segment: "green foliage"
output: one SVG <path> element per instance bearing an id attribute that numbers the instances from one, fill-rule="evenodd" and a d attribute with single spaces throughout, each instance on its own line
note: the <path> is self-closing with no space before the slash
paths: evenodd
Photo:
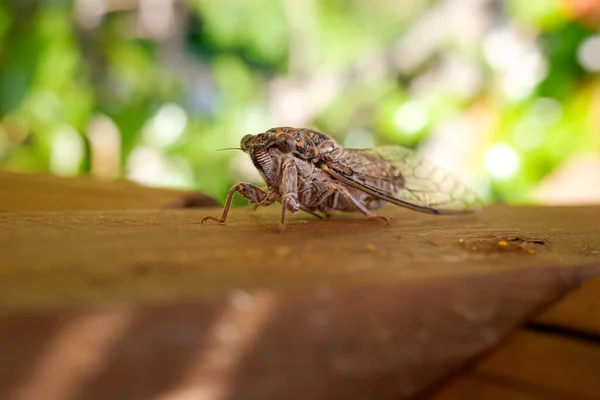
<path id="1" fill-rule="evenodd" d="M 480 129 L 475 137 L 465 134 L 457 140 L 472 143 L 470 152 L 478 171 L 474 180 L 487 183 L 482 193 L 489 201 L 530 202 L 529 192 L 573 155 L 600 148 L 599 118 L 592 115 L 600 90 L 597 72 L 584 70 L 579 60 L 582 43 L 598 32 L 567 16 L 558 0 L 507 1 L 503 10 L 483 10 L 491 21 L 503 20 L 504 29 L 521 38 L 492 47 L 493 31 L 473 31 L 472 18 L 426 0 L 365 2 L 347 0 L 282 2 L 267 0 L 179 1 L 174 9 L 144 10 L 124 7 L 93 13 L 87 1 L 26 1 L 0 2 L 0 168 L 25 171 L 49 171 L 59 174 L 102 174 L 97 163 L 111 162 L 110 152 L 117 154 L 116 176 L 135 178 L 149 184 L 197 188 L 222 199 L 234 181 L 257 178 L 235 151 L 215 151 L 223 147 L 236 147 L 244 134 L 297 123 L 322 130 L 344 143 L 400 144 L 416 148 L 436 139 L 454 122 L 462 119 Z M 514 172 L 503 177 L 485 157 L 496 143 L 511 146 L 520 161 Z M 484 110 L 491 123 L 479 123 L 474 110 Z M 159 25 L 171 17 L 171 31 L 160 33 Z M 529 46 L 513 57 L 520 45 Z"/>

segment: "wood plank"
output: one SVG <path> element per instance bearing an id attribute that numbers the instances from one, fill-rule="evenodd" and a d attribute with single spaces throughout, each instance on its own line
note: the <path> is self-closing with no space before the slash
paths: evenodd
<path id="1" fill-rule="evenodd" d="M 107 292 L 101 305 L 82 307 L 78 300 L 72 306 L 48 311 L 13 312 L 0 317 L 0 399 L 18 395 L 49 400 L 70 398 L 87 399 L 125 398 L 132 399 L 220 396 L 229 399 L 365 399 L 377 394 L 377 399 L 399 399 L 410 398 L 499 341 L 512 328 L 541 306 L 562 293 L 576 269 L 568 268 L 548 274 L 544 269 L 518 270 L 482 274 L 414 280 L 397 278 L 386 282 L 342 284 L 334 280 L 315 282 L 303 289 L 285 290 L 263 281 L 264 289 L 240 290 L 234 283 L 226 290 L 192 299 L 150 304 L 132 299 L 119 303 Z M 147 283 L 148 277 L 141 275 L 138 284 Z M 167 289 L 173 282 L 162 279 Z M 93 286 L 87 292 L 102 290 Z"/>
<path id="2" fill-rule="evenodd" d="M 486 400 L 566 400 L 565 393 L 560 394 L 555 392 L 542 390 L 538 387 L 528 385 L 508 384 L 503 381 L 499 382 L 495 380 L 473 374 L 469 374 L 458 378 L 445 385 L 433 395 L 427 397 L 428 400 L 465 400 L 469 399 Z"/>
<path id="3" fill-rule="evenodd" d="M 46 174 L 30 174 L 6 172 L 0 171 L 0 213 L 5 212 L 86 210 L 116 210 L 159 209 L 185 196 L 193 195 L 194 204 L 198 206 L 218 206 L 217 202 L 208 196 L 198 193 L 192 194 L 188 191 L 162 188 L 152 188 L 141 186 L 129 181 L 119 180 L 105 182 L 86 177 L 60 178 Z"/>
<path id="4" fill-rule="evenodd" d="M 431 216 L 389 206 L 379 213 L 393 217 L 391 226 L 365 220 L 361 215 L 343 214 L 324 221 L 300 214 L 291 217 L 286 233 L 277 232 L 279 209 L 233 210 L 227 226 L 198 223 L 204 214 L 219 215 L 220 209 L 197 210 L 28 212 L 0 214 L 0 355 L 0 398 L 19 396 L 48 399 L 161 398 L 218 397 L 231 399 L 312 398 L 369 398 L 375 393 L 382 399 L 410 398 L 498 342 L 518 324 L 586 279 L 600 272 L 598 207 L 517 208 L 497 206 L 469 216 Z M 54 193 L 53 207 L 77 208 L 84 204 L 102 207 L 90 197 L 110 196 L 108 188 L 81 185 L 24 186 L 24 193 Z M 135 199 L 115 186 L 107 207 Z M 82 200 L 66 204 L 67 193 Z"/>
<path id="5" fill-rule="evenodd" d="M 598 365 L 587 366 L 584 362 L 600 362 L 600 336 L 596 329 L 600 315 L 596 315 L 595 307 L 600 303 L 600 277 L 594 277 L 574 289 L 527 322 L 524 328 L 508 338 L 505 343 L 473 367 L 461 372 L 448 382 L 442 383 L 426 398 L 438 400 L 472 397 L 489 399 L 502 398 L 544 398 L 553 399 L 596 398 L 595 393 L 600 386 L 593 378 L 596 374 L 580 374 L 581 371 L 593 371 Z M 587 388 L 581 394 L 581 387 Z M 560 378 L 556 384 L 556 376 Z M 583 383 L 576 379 L 583 379 Z"/>
<path id="6" fill-rule="evenodd" d="M 573 396 L 587 396 L 600 397 L 600 382 L 599 378 L 600 364 L 600 344 L 582 341 L 564 336 L 545 334 L 524 330 L 511 335 L 505 344 L 475 366 L 475 373 L 498 379 L 508 379 L 529 384 L 550 390 L 554 389 L 564 393 L 569 393 Z"/>
<path id="7" fill-rule="evenodd" d="M 580 288 L 569 293 L 565 298 L 542 313 L 533 320 L 533 323 L 549 326 L 554 326 L 566 329 L 583 332 L 600 337 L 600 278 L 594 278 Z"/>
<path id="8" fill-rule="evenodd" d="M 317 220 L 311 216 L 294 215 L 285 234 L 279 234 L 277 227 L 279 211 L 274 207 L 253 212 L 247 209 L 233 210 L 229 225 L 199 224 L 202 215 L 219 213 L 220 209 L 119 212 L 26 213 L 0 214 L 0 247 L 6 249 L 0 271 L 0 309 L 50 307 L 66 304 L 102 301 L 106 297 L 127 300 L 179 299 L 226 290 L 234 286 L 244 288 L 268 287 L 291 288 L 326 282 L 354 282 L 385 281 L 392 279 L 428 279 L 432 277 L 488 273 L 517 269 L 567 267 L 597 264 L 600 258 L 583 250 L 585 244 L 600 243 L 599 221 L 588 218 L 589 208 L 573 208 L 569 214 L 563 209 L 527 209 L 492 208 L 480 214 L 465 217 L 449 216 L 440 217 L 389 207 L 383 211 L 395 219 L 390 226 L 365 219 L 359 215 L 340 215 L 328 220 Z M 545 244 L 536 246 L 536 254 L 497 249 L 497 242 L 508 236 L 543 239 Z M 460 239 L 477 242 L 477 251 L 461 243 Z M 551 221 L 554 231 L 541 224 L 542 220 Z"/>
<path id="9" fill-rule="evenodd" d="M 284 235 L 277 232 L 278 209 L 234 210 L 229 226 L 199 225 L 200 216 L 220 209 L 118 212 L 20 213 L 0 215 L 0 245 L 4 250 L 0 273 L 0 349 L 4 361 L 0 367 L 0 397 L 7 393 L 44 394 L 44 399 L 147 398 L 162 395 L 200 396 L 204 393 L 227 393 L 228 398 L 366 398 L 376 390 L 382 399 L 409 398 L 501 340 L 511 328 L 600 269 L 580 244 L 595 240 L 587 231 L 595 229 L 585 209 L 556 209 L 538 210 L 498 207 L 474 216 L 439 218 L 394 208 L 383 210 L 395 218 L 391 226 L 366 221 L 361 216 L 345 215 L 323 221 L 296 215 Z M 544 239 L 534 254 L 495 247 L 498 240 L 508 235 Z M 566 226 L 551 232 L 539 220 L 552 221 L 554 227 Z M 567 231 L 575 218 L 583 219 L 577 230 Z M 477 251 L 464 243 L 477 242 Z"/>

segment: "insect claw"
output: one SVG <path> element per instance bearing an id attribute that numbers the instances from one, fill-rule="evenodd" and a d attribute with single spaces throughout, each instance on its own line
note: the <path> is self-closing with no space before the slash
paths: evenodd
<path id="1" fill-rule="evenodd" d="M 390 223 L 391 219 L 390 217 L 374 215 L 375 216 L 369 216 L 368 219 L 371 220 L 380 220 L 384 221 L 388 226 Z"/>
<path id="2" fill-rule="evenodd" d="M 215 217 L 210 216 L 206 216 L 202 218 L 201 223 L 202 225 L 205 221 L 210 220 L 212 220 L 217 222 L 221 224 L 222 224 L 226 221 L 222 221 L 222 220 Z"/>

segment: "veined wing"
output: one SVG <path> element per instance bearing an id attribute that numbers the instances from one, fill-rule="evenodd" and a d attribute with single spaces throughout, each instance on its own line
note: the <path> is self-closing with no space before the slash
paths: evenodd
<path id="1" fill-rule="evenodd" d="M 472 212 L 482 207 L 482 201 L 476 192 L 468 187 L 457 178 L 425 159 L 415 151 L 399 146 L 383 146 L 372 149 L 343 149 L 330 153 L 330 158 L 323 168 L 337 179 L 364 192 L 394 204 L 418 211 L 439 214 L 446 214 Z"/>

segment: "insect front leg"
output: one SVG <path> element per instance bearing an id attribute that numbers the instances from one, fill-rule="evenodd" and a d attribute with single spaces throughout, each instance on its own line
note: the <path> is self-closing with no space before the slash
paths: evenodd
<path id="1" fill-rule="evenodd" d="M 266 200 L 261 203 L 251 203 L 249 204 L 249 208 L 252 212 L 257 211 L 259 207 L 272 205 L 275 201 L 276 200 L 275 196 L 271 196 L 275 193 L 269 193 L 269 198 L 273 200 Z M 268 187 L 262 187 L 259 189 L 265 192 L 269 191 Z"/>
<path id="2" fill-rule="evenodd" d="M 201 223 L 203 223 L 207 220 L 213 220 L 224 224 L 230 209 L 232 200 L 235 193 L 238 193 L 251 202 L 260 205 L 268 205 L 273 203 L 273 201 L 270 197 L 269 194 L 257 187 L 251 184 L 245 183 L 238 183 L 230 189 L 221 217 L 217 218 L 212 216 L 206 216 L 202 218 Z"/>
<path id="3" fill-rule="evenodd" d="M 297 183 L 298 175 L 297 166 L 293 160 L 288 160 L 283 163 L 282 170 L 282 177 L 279 190 L 281 194 L 281 199 L 282 207 L 280 223 L 280 231 L 285 230 L 285 225 L 286 213 L 289 209 L 293 213 L 297 212 L 300 208 L 300 204 L 298 200 L 297 189 L 298 185 Z"/>

